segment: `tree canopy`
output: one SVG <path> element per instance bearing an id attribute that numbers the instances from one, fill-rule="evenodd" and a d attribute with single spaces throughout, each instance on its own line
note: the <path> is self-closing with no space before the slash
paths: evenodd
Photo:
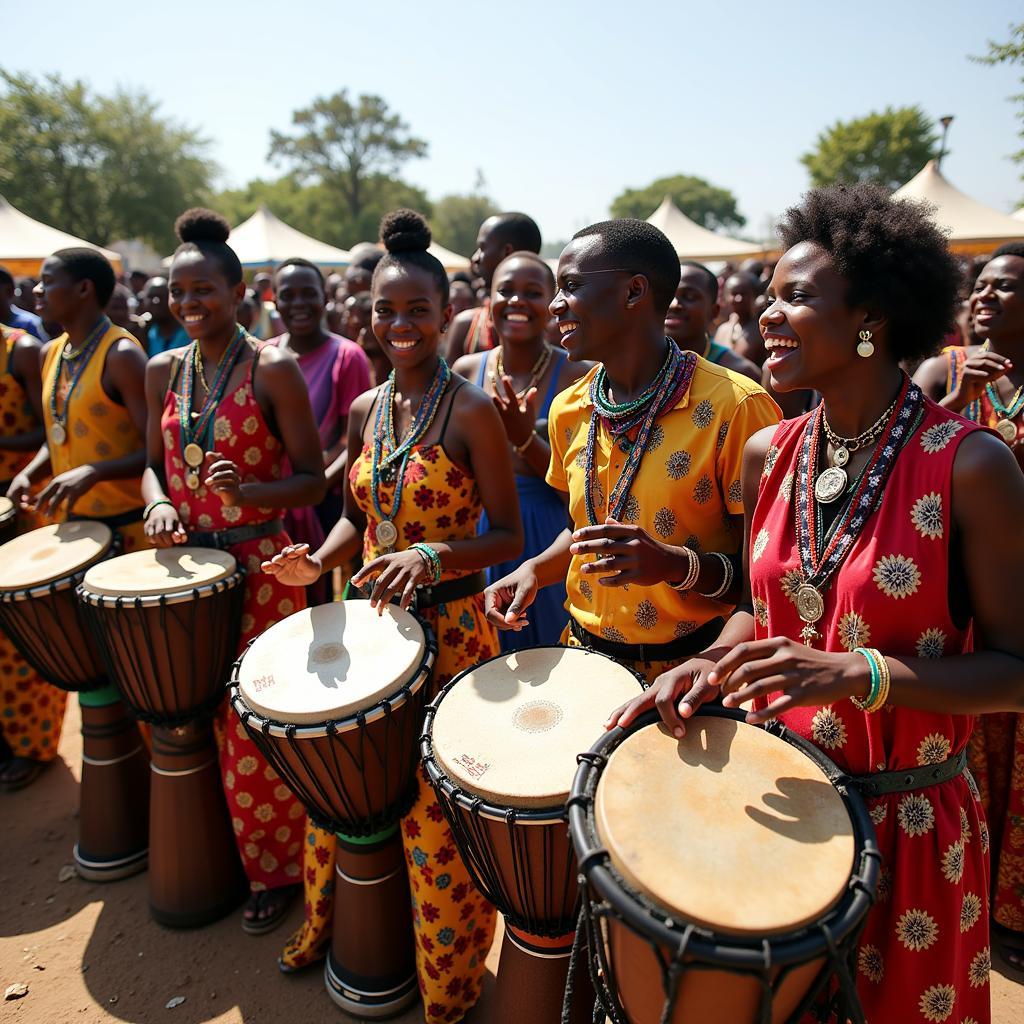
<path id="1" fill-rule="evenodd" d="M 0 71 L 0 193 L 27 215 L 93 242 L 106 243 L 121 238 L 140 237 L 163 251 L 173 243 L 173 221 L 186 208 L 208 200 L 216 167 L 207 156 L 208 143 L 193 130 L 161 116 L 158 104 L 144 93 L 119 90 L 110 96 L 94 95 L 82 81 L 66 82 L 57 74 L 48 75 L 43 79 Z"/>
<path id="2" fill-rule="evenodd" d="M 501 211 L 494 201 L 484 194 L 453 195 L 443 197 L 435 203 L 430 222 L 433 236 L 442 245 L 462 255 L 471 255 L 475 250 L 479 227 L 484 220 Z"/>
<path id="3" fill-rule="evenodd" d="M 874 182 L 895 191 L 921 170 L 925 163 L 939 154 L 939 137 L 935 130 L 935 123 L 917 106 L 887 109 L 844 122 L 838 121 L 818 135 L 814 149 L 800 157 L 810 176 L 812 185 L 817 187 L 837 183 Z"/>
<path id="4" fill-rule="evenodd" d="M 613 217 L 627 217 L 645 219 L 653 213 L 667 195 L 688 217 L 709 230 L 734 229 L 744 226 L 746 220 L 738 211 L 736 198 L 731 191 L 715 186 L 698 176 L 676 175 L 658 179 L 642 189 L 626 189 L 613 200 L 610 210 Z"/>
<path id="5" fill-rule="evenodd" d="M 1010 38 L 1004 43 L 988 42 L 989 51 L 982 56 L 971 58 L 978 62 L 990 65 L 1010 64 L 1024 67 L 1024 22 L 1009 26 Z M 1024 91 L 1008 97 L 1017 105 L 1016 117 L 1021 126 L 1018 130 L 1018 137 L 1024 139 Z M 1011 154 L 1011 159 L 1022 166 L 1021 177 L 1024 181 L 1024 148 Z M 1020 77 L 1021 86 L 1024 86 L 1024 71 Z"/>

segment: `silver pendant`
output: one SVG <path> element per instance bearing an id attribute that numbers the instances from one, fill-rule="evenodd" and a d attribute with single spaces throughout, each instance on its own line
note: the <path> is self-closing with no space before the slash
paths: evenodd
<path id="1" fill-rule="evenodd" d="M 375 533 L 377 545 L 391 549 L 398 539 L 398 531 L 394 524 L 389 520 L 382 520 L 377 524 Z"/>
<path id="2" fill-rule="evenodd" d="M 835 501 L 846 491 L 848 484 L 848 476 L 845 470 L 836 466 L 832 466 L 823 471 L 815 482 L 814 487 L 815 498 L 820 503 L 829 504 Z"/>
<path id="3" fill-rule="evenodd" d="M 845 446 L 841 445 L 836 448 L 832 457 L 832 465 L 841 468 L 845 467 L 849 463 L 850 454 L 848 450 Z"/>
<path id="4" fill-rule="evenodd" d="M 67 433 L 64 427 L 60 422 L 54 421 L 49 434 L 49 441 L 59 446 L 65 444 L 67 440 Z"/>
<path id="5" fill-rule="evenodd" d="M 1017 428 L 1015 423 L 1007 418 L 1003 418 L 998 421 L 995 428 L 1007 444 L 1011 444 L 1015 441 L 1017 434 Z"/>

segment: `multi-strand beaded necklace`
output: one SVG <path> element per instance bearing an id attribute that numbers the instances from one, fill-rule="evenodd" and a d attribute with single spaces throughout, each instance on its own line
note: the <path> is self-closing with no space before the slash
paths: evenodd
<path id="1" fill-rule="evenodd" d="M 451 378 L 451 371 L 444 358 L 439 358 L 437 369 L 421 401 L 409 431 L 399 442 L 394 425 L 394 403 L 395 373 L 393 369 L 382 388 L 375 419 L 371 471 L 371 486 L 374 509 L 378 519 L 375 530 L 376 541 L 388 551 L 392 550 L 398 538 L 398 532 L 393 521 L 399 512 L 407 464 L 413 448 L 425 437 L 436 417 Z M 393 480 L 395 487 L 390 513 L 384 513 L 380 495 L 381 483 L 390 484 Z"/>
<path id="2" fill-rule="evenodd" d="M 657 375 L 641 395 L 631 401 L 619 404 L 610 401 L 607 396 L 607 379 L 604 365 L 600 366 L 591 383 L 590 396 L 594 409 L 591 415 L 585 450 L 585 506 L 590 525 L 598 524 L 595 504 L 596 474 L 595 462 L 598 432 L 603 424 L 614 441 L 626 455 L 626 461 L 608 499 L 607 514 L 617 519 L 621 516 L 648 445 L 656 420 L 675 405 L 688 391 L 698 359 L 695 353 L 681 351 L 674 341 L 666 339 L 668 347 L 666 357 Z"/>
<path id="3" fill-rule="evenodd" d="M 83 344 L 78 350 L 70 350 L 70 342 L 62 348 L 56 360 L 52 386 L 50 390 L 49 405 L 52 423 L 47 440 L 58 445 L 63 445 L 67 440 L 67 422 L 71 399 L 78 383 L 99 343 L 111 326 L 111 321 L 104 315 L 100 319 Z M 64 397 L 62 414 L 57 412 L 57 393 L 63 368 L 66 364 L 69 368 L 69 384 Z"/>

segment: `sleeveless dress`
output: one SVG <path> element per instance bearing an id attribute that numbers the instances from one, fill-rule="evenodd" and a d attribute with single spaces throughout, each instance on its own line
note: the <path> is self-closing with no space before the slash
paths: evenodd
<path id="1" fill-rule="evenodd" d="M 1004 712 L 980 715 L 971 739 L 969 753 L 971 768 L 977 779 L 992 837 L 993 918 L 998 925 L 1015 932 L 1024 933 L 1024 714 Z M 968 418 L 992 428 L 1004 417 L 996 411 L 986 393 L 963 412 Z M 951 347 L 944 351 L 947 361 L 947 394 L 956 389 L 963 366 L 971 350 L 963 347 Z M 1024 417 L 1018 416 L 1015 454 L 1023 469 L 1024 451 L 1020 444 L 1024 431 Z M 1024 934 L 1017 941 L 1024 944 Z"/>
<path id="2" fill-rule="evenodd" d="M 515 480 L 524 532 L 524 547 L 522 555 L 517 559 L 487 569 L 487 578 L 489 585 L 515 570 L 526 560 L 544 551 L 570 523 L 562 495 L 541 478 L 530 474 L 515 474 Z M 567 597 L 565 583 L 558 583 L 539 590 L 530 613 L 530 624 L 519 632 L 500 632 L 499 640 L 503 652 L 543 645 L 558 645 L 569 616 L 565 608 Z M 538 411 L 538 427 L 542 427 L 546 436 L 546 423 L 552 401 L 558 391 L 559 374 L 567 356 L 563 351 L 554 356 L 551 381 L 542 404 Z M 475 383 L 484 391 L 487 365 L 486 357 L 482 362 Z M 479 532 L 484 533 L 489 530 L 487 515 L 482 513 Z"/>
<path id="3" fill-rule="evenodd" d="M 304 809 L 254 746 L 229 704 L 224 700 L 216 720 L 223 785 L 242 862 L 253 892 L 299 883 Z M 243 482 L 280 480 L 284 453 L 282 443 L 271 433 L 253 391 L 258 355 L 243 382 L 222 397 L 215 415 L 213 428 L 215 449 L 239 466 Z M 190 531 L 218 531 L 266 522 L 281 514 L 273 508 L 223 506 L 219 496 L 202 485 L 195 491 L 187 489 L 176 395 L 180 366 L 179 361 L 165 398 L 161 419 L 167 492 L 181 520 Z M 286 585 L 260 571 L 260 563 L 291 543 L 283 529 L 276 534 L 235 544 L 227 549 L 246 571 L 239 653 L 245 650 L 247 643 L 279 620 L 305 607 L 304 590 Z"/>
<path id="4" fill-rule="evenodd" d="M 870 912 L 858 952 L 857 986 L 867 1020 L 876 1023 L 989 1021 L 988 833 L 975 783 L 968 772 L 949 781 L 907 793 L 896 793 L 867 801 L 883 859 L 877 902 Z M 817 624 L 826 651 L 850 651 L 859 646 L 875 647 L 885 655 L 924 658 L 954 656 L 972 650 L 970 624 L 955 624 L 948 606 L 953 464 L 958 446 L 976 428 L 926 399 L 922 421 L 897 458 L 878 508 L 871 515 L 824 596 L 825 614 Z M 854 774 L 897 770 L 942 762 L 966 748 L 974 718 L 891 706 L 869 716 L 845 700 L 829 706 L 792 709 L 781 717 L 786 726 L 817 745 L 845 771 Z M 801 439 L 810 415 L 781 423 L 768 451 L 751 529 L 750 578 L 757 639 L 785 636 L 798 640 L 803 625 L 795 605 L 795 591 L 802 578 L 795 531 L 794 482 Z"/>
<path id="5" fill-rule="evenodd" d="M 47 763 L 56 758 L 68 693 L 44 681 L 24 660 L 14 645 L 4 633 L 0 632 L 0 731 L 14 755 Z M 15 347 L 24 332 L 0 325 L 0 431 L 7 436 L 16 436 L 38 428 L 39 424 L 24 388 L 13 372 L 12 363 Z M 5 494 L 12 478 L 24 469 L 36 452 L 19 452 L 0 448 L 0 495 Z M 46 524 L 48 520 L 39 513 L 18 511 L 19 532 L 26 532 Z"/>
<path id="6" fill-rule="evenodd" d="M 411 889 L 417 968 L 426 1024 L 459 1021 L 478 999 L 495 925 L 495 911 L 476 890 L 456 850 L 454 840 L 424 773 L 420 768 L 415 805 L 400 823 Z M 394 522 L 399 531 L 398 550 L 420 541 L 465 540 L 475 535 L 482 507 L 475 480 L 465 468 L 452 461 L 443 448 L 444 427 L 439 442 L 415 447 L 406 468 L 402 504 Z M 482 595 L 474 595 L 421 611 L 439 642 L 431 692 L 436 692 L 458 673 L 499 652 L 496 631 L 486 620 Z M 283 951 L 284 966 L 296 969 L 324 956 L 330 936 L 335 844 L 334 834 L 310 827 L 305 851 L 306 921 Z M 372 447 L 365 445 L 348 473 L 354 498 L 367 517 L 363 551 L 364 564 L 385 552 L 376 542 L 377 519 L 372 500 Z M 394 486 L 381 485 L 381 504 L 390 510 Z M 444 572 L 444 582 L 470 573 Z"/>
<path id="7" fill-rule="evenodd" d="M 491 319 L 490 310 L 490 301 L 488 297 L 481 305 L 475 309 L 466 338 L 465 349 L 465 354 L 472 354 L 478 352 L 491 350 L 499 344 L 499 340 Z"/>

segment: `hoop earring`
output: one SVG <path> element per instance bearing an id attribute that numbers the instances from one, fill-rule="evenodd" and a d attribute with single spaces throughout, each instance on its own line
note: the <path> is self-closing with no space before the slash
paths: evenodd
<path id="1" fill-rule="evenodd" d="M 859 332 L 859 342 L 856 349 L 858 356 L 865 358 L 869 358 L 874 354 L 875 348 L 871 340 L 872 334 L 871 330 L 864 329 Z"/>

